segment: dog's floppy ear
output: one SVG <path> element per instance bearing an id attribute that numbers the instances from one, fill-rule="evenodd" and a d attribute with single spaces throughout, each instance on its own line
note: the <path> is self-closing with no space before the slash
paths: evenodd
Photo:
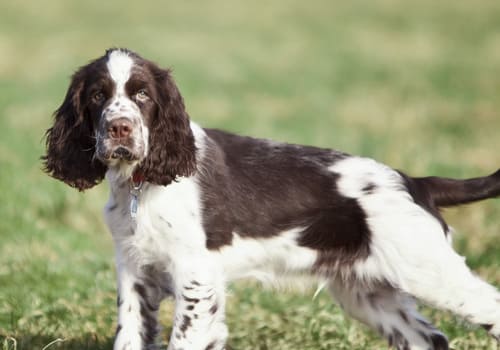
<path id="1" fill-rule="evenodd" d="M 94 158 L 95 148 L 95 139 L 93 127 L 91 120 L 85 116 L 85 107 L 83 98 L 85 79 L 85 66 L 74 74 L 63 103 L 54 113 L 54 124 L 46 133 L 46 155 L 42 157 L 45 171 L 50 175 L 81 191 L 92 187 L 100 182 L 104 177 L 107 167 Z"/>
<path id="2" fill-rule="evenodd" d="M 195 149 L 194 137 L 190 127 L 189 117 L 185 109 L 183 99 L 173 79 L 169 70 L 163 70 L 157 67 L 153 67 L 157 92 L 158 92 L 156 113 L 150 122 L 149 130 L 150 134 L 149 139 L 150 147 L 146 158 L 141 166 L 146 181 L 160 185 L 167 185 L 179 177 L 192 175 L 196 168 Z"/>

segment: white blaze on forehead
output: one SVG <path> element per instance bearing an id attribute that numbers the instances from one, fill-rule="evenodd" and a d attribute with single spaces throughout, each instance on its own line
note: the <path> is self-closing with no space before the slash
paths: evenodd
<path id="1" fill-rule="evenodd" d="M 131 71 L 133 64 L 133 60 L 127 52 L 119 50 L 114 50 L 108 57 L 107 67 L 110 75 L 112 79 L 116 85 L 116 93 L 121 94 L 125 92 L 124 88 L 126 83 L 130 77 Z"/>

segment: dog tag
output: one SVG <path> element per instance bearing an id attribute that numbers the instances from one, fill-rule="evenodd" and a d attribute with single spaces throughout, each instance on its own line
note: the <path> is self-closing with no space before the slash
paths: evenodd
<path id="1" fill-rule="evenodd" d="M 131 193 L 130 208 L 130 214 L 133 219 L 135 219 L 137 216 L 138 204 L 138 198 L 137 194 L 133 193 Z"/>
<path id="2" fill-rule="evenodd" d="M 139 196 L 142 190 L 143 181 L 140 180 L 136 181 L 132 178 L 130 182 L 130 212 L 131 218 L 135 220 L 137 216 Z"/>

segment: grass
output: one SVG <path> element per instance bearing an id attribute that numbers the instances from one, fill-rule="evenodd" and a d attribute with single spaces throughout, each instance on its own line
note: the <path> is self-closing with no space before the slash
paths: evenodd
<path id="1" fill-rule="evenodd" d="M 399 0 L 350 1 L 310 0 L 233 2 L 228 0 L 171 2 L 156 0 L 129 3 L 91 0 L 84 2 L 55 0 L 0 2 L 0 221 L 0 349 L 110 349 L 116 321 L 112 243 L 100 217 L 108 186 L 104 184 L 81 195 L 42 174 L 39 156 L 44 153 L 43 133 L 51 124 L 51 113 L 61 102 L 72 71 L 111 46 L 126 46 L 162 64 L 172 68 L 193 119 L 206 126 L 224 128 L 245 134 L 328 147 L 372 157 L 415 175 L 433 174 L 460 177 L 481 175 L 497 169 L 500 163 L 500 98 L 500 3 L 495 0 L 472 2 L 447 0 L 410 2 Z M 247 282 L 231 285 L 228 305 L 229 343 L 232 349 L 379 349 L 387 346 L 363 326 L 346 318 L 324 292 L 312 301 L 312 293 L 276 293 Z M 454 245 L 480 275 L 499 287 L 500 248 L 498 244 L 500 201 L 494 200 L 446 212 L 449 220 L 458 230 Z M 424 312 L 451 337 L 453 349 L 497 349 L 497 345 L 485 333 L 445 313 L 424 308 Z M 171 301 L 161 306 L 165 342 L 170 325 Z"/>

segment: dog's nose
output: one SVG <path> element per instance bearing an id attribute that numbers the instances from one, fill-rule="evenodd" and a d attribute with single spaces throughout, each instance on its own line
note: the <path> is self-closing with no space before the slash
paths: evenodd
<path id="1" fill-rule="evenodd" d="M 130 120 L 126 118 L 118 118 L 109 122 L 107 130 L 110 137 L 115 139 L 126 138 L 132 133 L 133 129 L 133 128 L 132 124 Z"/>

